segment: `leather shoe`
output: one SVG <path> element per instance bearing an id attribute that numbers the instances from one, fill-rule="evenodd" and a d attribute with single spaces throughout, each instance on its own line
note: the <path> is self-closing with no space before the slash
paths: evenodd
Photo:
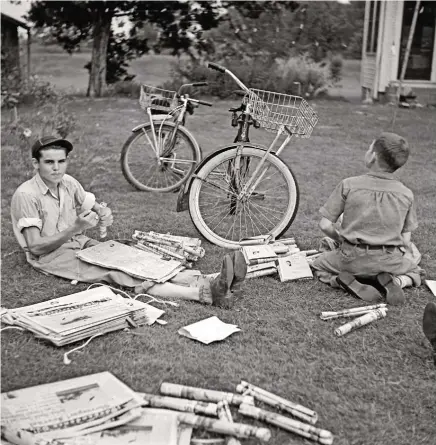
<path id="1" fill-rule="evenodd" d="M 368 302 L 375 302 L 380 300 L 382 296 L 375 287 L 365 284 L 358 282 L 356 278 L 351 273 L 347 272 L 341 272 L 336 279 L 339 285 L 345 290 L 352 295 L 358 298 Z"/>
<path id="2" fill-rule="evenodd" d="M 233 269 L 234 275 L 230 289 L 234 294 L 236 298 L 240 297 L 242 295 L 244 286 L 245 279 L 247 272 L 247 265 L 244 256 L 241 251 L 237 250 L 230 253 L 233 263 Z"/>
<path id="3" fill-rule="evenodd" d="M 226 254 L 223 259 L 220 274 L 210 282 L 210 288 L 212 300 L 212 304 L 219 307 L 230 309 L 234 304 L 234 296 L 230 289 L 234 278 L 233 260 L 231 254 Z"/>
<path id="4" fill-rule="evenodd" d="M 391 274 L 384 272 L 377 275 L 376 279 L 379 285 L 381 286 L 383 294 L 385 295 L 387 303 L 394 305 L 400 305 L 405 303 L 405 296 L 403 291 L 400 285 L 396 284 Z"/>

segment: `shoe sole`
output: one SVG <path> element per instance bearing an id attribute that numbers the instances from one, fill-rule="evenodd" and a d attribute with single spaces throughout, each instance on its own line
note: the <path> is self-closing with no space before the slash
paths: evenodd
<path id="1" fill-rule="evenodd" d="M 436 304 L 432 302 L 428 302 L 424 310 L 422 326 L 423 326 L 423 331 L 428 340 L 436 347 Z"/>
<path id="2" fill-rule="evenodd" d="M 212 303 L 213 305 L 221 308 L 228 309 L 232 308 L 234 304 L 234 296 L 230 290 L 234 277 L 233 259 L 230 254 L 226 254 L 223 259 L 220 274 L 221 275 L 220 284 L 224 285 L 225 289 L 225 294 L 223 291 L 223 294 L 214 296 L 212 291 Z"/>
<path id="3" fill-rule="evenodd" d="M 241 251 L 233 251 L 230 255 L 232 256 L 234 277 L 230 288 L 237 298 L 242 294 L 243 289 L 243 285 L 247 272 L 247 265 L 244 257 Z"/>
<path id="4" fill-rule="evenodd" d="M 343 272 L 338 275 L 337 280 L 338 284 L 345 290 L 355 297 L 368 302 L 375 302 L 381 300 L 381 295 L 378 290 L 373 287 L 369 285 L 365 285 L 358 282 L 354 276 L 350 273 L 346 272 Z"/>
<path id="5" fill-rule="evenodd" d="M 386 300 L 388 304 L 397 305 L 404 304 L 405 300 L 405 296 L 403 291 L 401 287 L 394 283 L 392 275 L 388 273 L 382 273 L 377 276 L 377 281 L 382 288 L 384 289 L 385 293 Z"/>

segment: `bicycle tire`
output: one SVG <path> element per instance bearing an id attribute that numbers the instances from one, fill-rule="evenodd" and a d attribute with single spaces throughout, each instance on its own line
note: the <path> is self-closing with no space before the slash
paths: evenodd
<path id="1" fill-rule="evenodd" d="M 148 141 L 146 134 L 152 141 L 152 126 L 148 123 L 132 133 L 123 146 L 120 159 L 122 172 L 127 181 L 138 190 L 152 192 L 170 192 L 179 188 L 189 177 L 194 171 L 197 165 L 201 161 L 202 155 L 199 145 L 192 136 L 183 126 L 179 125 L 177 129 L 175 143 L 169 157 L 159 165 L 153 148 Z M 173 122 L 154 123 L 156 133 L 161 132 L 163 142 L 161 150 L 165 150 L 166 139 L 174 130 L 176 126 Z M 185 156 L 177 158 L 177 155 Z"/>
<path id="2" fill-rule="evenodd" d="M 276 239 L 286 232 L 292 223 L 297 213 L 299 202 L 299 190 L 297 182 L 292 171 L 285 162 L 273 153 L 268 154 L 263 168 L 268 167 L 267 173 L 263 177 L 252 196 L 244 203 L 238 201 L 239 208 L 233 206 L 238 190 L 232 190 L 231 180 L 228 175 L 230 163 L 236 160 L 237 146 L 233 145 L 218 152 L 207 161 L 199 170 L 192 181 L 189 196 L 189 210 L 192 221 L 197 230 L 210 242 L 224 248 L 235 249 L 240 247 L 239 242 L 241 238 L 272 233 Z M 252 172 L 266 151 L 246 144 L 243 148 L 241 161 L 245 162 L 245 168 Z M 246 172 L 246 177 L 240 178 L 239 189 L 244 185 L 244 180 L 250 176 Z M 253 202 L 267 200 L 267 205 Z M 284 195 L 280 195 L 285 191 L 286 202 L 282 205 Z M 277 203 L 281 209 L 277 211 L 273 208 Z M 216 181 L 225 178 L 221 185 Z M 214 225 L 217 220 L 219 225 Z M 256 215 L 257 220 L 253 221 Z M 263 210 L 264 214 L 259 213 Z"/>

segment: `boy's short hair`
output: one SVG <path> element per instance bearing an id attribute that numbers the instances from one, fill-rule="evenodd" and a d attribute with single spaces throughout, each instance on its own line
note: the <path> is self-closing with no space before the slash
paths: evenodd
<path id="1" fill-rule="evenodd" d="M 73 145 L 68 140 L 60 138 L 53 136 L 46 136 L 37 140 L 33 145 L 31 150 L 32 158 L 39 160 L 41 157 L 41 150 L 48 149 L 48 148 L 65 149 L 65 154 L 68 155 L 73 148 Z"/>
<path id="2" fill-rule="evenodd" d="M 404 165 L 408 159 L 409 155 L 409 146 L 406 140 L 402 137 L 394 133 L 384 132 L 374 141 L 373 151 L 377 153 L 380 166 L 386 169 L 386 171 L 393 172 Z"/>

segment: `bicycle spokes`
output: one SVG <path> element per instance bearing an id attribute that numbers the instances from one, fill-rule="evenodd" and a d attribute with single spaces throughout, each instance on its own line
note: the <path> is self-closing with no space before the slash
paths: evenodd
<path id="1" fill-rule="evenodd" d="M 199 197 L 199 207 L 203 220 L 210 230 L 223 238 L 237 241 L 242 238 L 267 233 L 279 223 L 288 207 L 289 199 L 288 186 L 285 180 L 276 167 L 270 164 L 264 168 L 264 175 L 257 184 L 255 190 L 251 195 L 247 194 L 240 196 L 240 192 L 261 159 L 242 157 L 238 170 L 235 166 L 234 159 L 225 162 L 211 172 L 207 177 L 202 179 L 202 186 Z"/>

